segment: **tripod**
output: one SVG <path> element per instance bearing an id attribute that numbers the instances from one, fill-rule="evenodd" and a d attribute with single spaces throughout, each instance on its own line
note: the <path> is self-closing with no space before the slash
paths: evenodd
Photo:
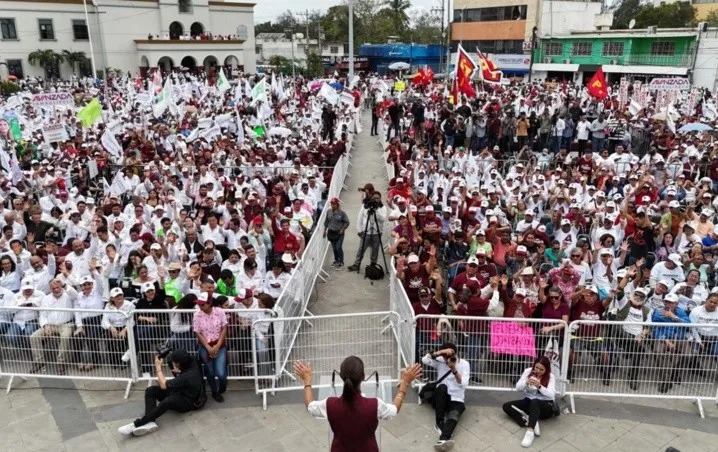
<path id="1" fill-rule="evenodd" d="M 370 222 L 372 222 L 376 228 L 379 243 L 378 247 L 381 251 L 384 264 L 384 270 L 387 271 L 388 267 L 382 241 L 382 232 L 376 213 L 376 208 L 367 208 L 367 216 L 363 233 L 362 233 L 358 257 L 354 264 L 356 268 L 357 273 L 360 273 L 361 267 L 361 261 L 362 261 L 366 250 L 368 234 Z"/>

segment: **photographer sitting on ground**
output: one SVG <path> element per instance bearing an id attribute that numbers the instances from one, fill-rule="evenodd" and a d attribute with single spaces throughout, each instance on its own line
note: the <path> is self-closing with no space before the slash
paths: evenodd
<path id="1" fill-rule="evenodd" d="M 155 358 L 155 364 L 158 386 L 148 387 L 145 391 L 145 415 L 137 420 L 118 429 L 121 434 L 139 436 L 154 432 L 160 427 L 154 421 L 169 410 L 184 412 L 202 408 L 206 400 L 202 373 L 192 357 L 185 350 L 175 350 L 167 357 L 171 364 L 170 370 L 175 378 L 168 380 L 163 373 L 163 359 L 159 354 Z"/>

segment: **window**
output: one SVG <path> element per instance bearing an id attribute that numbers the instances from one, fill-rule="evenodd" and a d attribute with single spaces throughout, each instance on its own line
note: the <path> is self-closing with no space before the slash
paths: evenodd
<path id="1" fill-rule="evenodd" d="M 559 42 L 549 42 L 544 44 L 544 54 L 547 56 L 561 56 L 563 53 L 563 43 Z"/>
<path id="2" fill-rule="evenodd" d="M 88 29 L 85 20 L 79 20 L 75 19 L 77 20 L 72 20 L 73 34 L 74 40 L 88 40 L 89 36 Z"/>
<path id="3" fill-rule="evenodd" d="M 247 39 L 248 35 L 248 30 L 246 26 L 242 25 L 241 25 L 237 27 L 237 37 L 240 39 Z"/>
<path id="4" fill-rule="evenodd" d="M 15 19 L 9 18 L 2 18 L 0 21 L 0 28 L 2 39 L 10 40 L 14 40 L 18 39 L 17 34 L 15 23 Z"/>
<path id="5" fill-rule="evenodd" d="M 675 56 L 675 48 L 676 47 L 675 42 L 656 41 L 652 43 L 650 55 Z"/>
<path id="6" fill-rule="evenodd" d="M 453 22 L 478 22 L 493 21 L 516 20 L 526 20 L 527 5 L 517 5 L 515 6 L 509 6 L 463 9 L 454 9 Z"/>
<path id="7" fill-rule="evenodd" d="M 487 55 L 487 53 L 510 54 L 519 54 L 523 53 L 522 47 L 523 41 L 521 40 L 463 40 L 462 47 L 471 52 L 475 52 L 477 48 Z M 452 41 L 450 48 L 452 52 L 456 52 L 459 41 Z"/>
<path id="8" fill-rule="evenodd" d="M 602 56 L 606 57 L 613 56 L 624 56 L 624 42 L 604 42 L 602 49 Z"/>
<path id="9" fill-rule="evenodd" d="M 338 46 L 330 46 L 330 53 L 333 54 L 337 54 L 339 53 L 339 49 Z"/>
<path id="10" fill-rule="evenodd" d="M 587 56 L 591 55 L 592 49 L 592 42 L 573 42 L 571 54 L 573 56 Z"/>
<path id="11" fill-rule="evenodd" d="M 40 40 L 54 40 L 55 38 L 53 24 L 52 19 L 38 19 Z"/>
<path id="12" fill-rule="evenodd" d="M 179 0 L 178 3 L 179 12 L 182 13 L 191 13 L 192 11 L 192 7 L 191 0 Z"/>
<path id="13" fill-rule="evenodd" d="M 12 75 L 20 79 L 24 78 L 24 75 L 22 65 L 22 60 L 18 59 L 8 59 L 6 62 L 9 75 Z"/>
<path id="14" fill-rule="evenodd" d="M 259 55 L 262 53 L 262 46 L 256 46 L 255 48 L 255 52 L 258 56 Z"/>

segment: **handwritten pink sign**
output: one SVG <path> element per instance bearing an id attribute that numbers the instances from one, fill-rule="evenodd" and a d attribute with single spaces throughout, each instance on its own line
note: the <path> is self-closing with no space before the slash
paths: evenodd
<path id="1" fill-rule="evenodd" d="M 497 322 L 495 321 L 490 323 L 490 348 L 492 353 L 513 355 L 518 356 L 529 356 L 534 357 L 536 353 L 534 332 L 530 326 L 525 326 L 515 322 Z"/>

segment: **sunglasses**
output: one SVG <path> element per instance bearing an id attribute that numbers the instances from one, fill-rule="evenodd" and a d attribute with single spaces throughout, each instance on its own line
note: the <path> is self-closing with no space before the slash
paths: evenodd
<path id="1" fill-rule="evenodd" d="M 550 296 L 547 298 L 552 299 L 558 299 L 561 297 L 559 296 Z"/>

